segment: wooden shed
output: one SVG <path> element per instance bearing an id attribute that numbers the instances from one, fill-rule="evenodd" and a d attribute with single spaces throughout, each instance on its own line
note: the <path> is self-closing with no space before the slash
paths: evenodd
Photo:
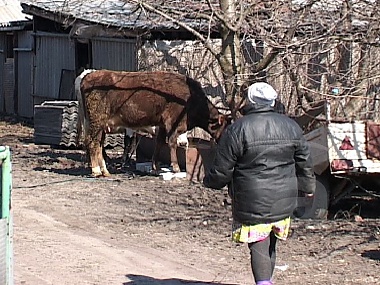
<path id="1" fill-rule="evenodd" d="M 162 70 L 178 72 L 188 75 L 200 81 L 210 97 L 224 95 L 219 81 L 215 76 L 217 67 L 211 56 L 194 38 L 192 34 L 170 22 L 160 19 L 152 20 L 153 15 L 146 15 L 136 12 L 136 5 L 123 1 L 80 1 L 24 0 L 21 4 L 24 13 L 33 16 L 33 51 L 31 55 L 33 66 L 30 87 L 30 98 L 32 98 L 34 108 L 35 142 L 41 143 L 68 146 L 72 146 L 74 140 L 72 136 L 76 133 L 73 128 L 76 123 L 77 118 L 72 111 L 72 104 L 76 99 L 74 93 L 74 79 L 82 70 L 87 68 L 132 71 L 141 71 Z M 195 138 L 209 138 L 202 130 L 196 129 L 192 131 Z M 116 138 L 109 137 L 108 144 L 116 144 L 122 141 Z M 208 69 L 208 73 L 198 73 L 199 69 Z M 194 22 L 194 28 L 199 23 Z M 214 39 L 218 45 L 219 39 Z"/>
<path id="2" fill-rule="evenodd" d="M 23 51 L 19 48 L 23 41 L 24 35 L 30 31 L 32 27 L 32 17 L 22 13 L 22 9 L 18 0 L 0 0 L 0 112 L 9 114 L 13 114 L 24 110 L 24 105 L 22 100 L 18 100 L 23 89 L 25 81 L 23 80 L 28 73 L 27 69 L 23 68 L 25 62 L 21 60 Z M 31 69 L 31 64 L 29 64 L 27 68 Z"/>

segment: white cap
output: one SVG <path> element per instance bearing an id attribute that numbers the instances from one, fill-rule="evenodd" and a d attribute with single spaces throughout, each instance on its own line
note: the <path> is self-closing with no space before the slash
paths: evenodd
<path id="1" fill-rule="evenodd" d="M 248 91 L 248 98 L 251 103 L 255 103 L 261 105 L 269 105 L 273 107 L 275 104 L 275 99 L 276 99 L 278 95 L 277 93 L 272 86 L 264 82 L 257 82 L 249 86 Z"/>

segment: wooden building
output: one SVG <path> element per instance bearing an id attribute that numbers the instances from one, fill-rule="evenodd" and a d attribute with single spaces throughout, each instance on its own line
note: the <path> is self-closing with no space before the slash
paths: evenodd
<path id="1" fill-rule="evenodd" d="M 21 90 L 24 90 L 24 76 L 28 74 L 20 71 L 20 77 L 16 75 L 19 70 L 24 70 L 30 68 L 24 60 L 24 54 L 25 50 L 19 48 L 19 45 L 24 45 L 25 36 L 32 27 L 32 17 L 22 13 L 22 9 L 19 0 L 0 0 L 0 112 L 13 114 L 23 110 L 26 107 L 25 104 L 31 105 L 30 102 L 19 101 L 18 98 L 23 95 Z M 20 89 L 21 94 L 17 93 Z"/>

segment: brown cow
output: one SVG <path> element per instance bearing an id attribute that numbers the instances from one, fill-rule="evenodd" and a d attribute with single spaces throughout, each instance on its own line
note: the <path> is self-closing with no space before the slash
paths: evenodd
<path id="1" fill-rule="evenodd" d="M 79 116 L 82 120 L 85 137 L 84 143 L 89 156 L 93 176 L 109 176 L 102 153 L 105 133 L 119 131 L 124 128 L 138 129 L 153 126 L 159 126 L 152 162 L 153 171 L 159 169 L 157 158 L 161 148 L 165 143 L 167 137 L 170 150 L 171 165 L 176 173 L 180 170 L 176 153 L 177 147 L 177 136 L 195 127 L 200 127 L 209 133 L 213 138 L 218 139 L 225 127 L 229 121 L 207 98 L 199 83 L 191 78 L 179 74 L 167 72 L 125 72 L 105 70 L 86 70 L 77 77 L 75 84 L 79 107 Z"/>

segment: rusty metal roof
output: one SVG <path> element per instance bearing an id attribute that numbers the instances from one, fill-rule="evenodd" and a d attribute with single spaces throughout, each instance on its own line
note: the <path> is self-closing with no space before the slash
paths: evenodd
<path id="1" fill-rule="evenodd" d="M 16 26 L 20 25 L 20 22 L 30 21 L 30 15 L 28 18 L 26 14 L 22 13 L 22 9 L 19 0 L 0 0 L 0 27 L 7 27 Z"/>

